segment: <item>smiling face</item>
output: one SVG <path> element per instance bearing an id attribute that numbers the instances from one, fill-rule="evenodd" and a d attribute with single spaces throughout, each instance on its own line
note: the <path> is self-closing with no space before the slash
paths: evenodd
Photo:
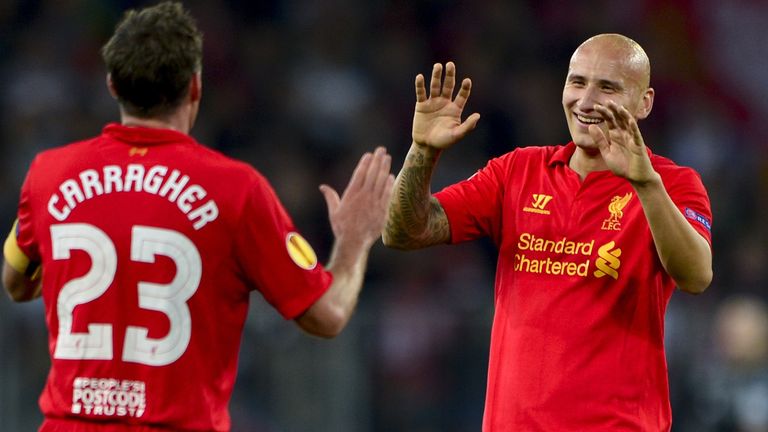
<path id="1" fill-rule="evenodd" d="M 624 107 L 638 119 L 645 118 L 650 112 L 654 96 L 653 89 L 649 88 L 650 68 L 648 58 L 640 46 L 629 38 L 615 34 L 602 34 L 589 39 L 574 52 L 570 62 L 562 97 L 562 102 L 572 140 L 579 148 L 592 152 L 598 151 L 596 145 L 588 133 L 588 127 L 592 124 L 600 125 L 604 122 L 602 118 L 594 109 L 595 104 L 605 105 L 611 100 Z"/>

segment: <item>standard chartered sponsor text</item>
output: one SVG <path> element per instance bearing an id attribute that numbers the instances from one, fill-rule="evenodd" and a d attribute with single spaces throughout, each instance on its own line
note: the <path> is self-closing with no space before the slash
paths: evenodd
<path id="1" fill-rule="evenodd" d="M 594 245 L 594 240 L 587 242 L 580 242 L 569 240 L 565 237 L 555 240 L 538 237 L 530 233 L 522 233 L 517 244 L 520 253 L 515 254 L 514 270 L 529 273 L 541 273 L 553 275 L 563 275 L 587 277 L 590 259 Z M 559 255 L 555 258 L 551 257 L 540 258 L 527 255 L 526 251 Z M 578 258 L 579 256 L 588 257 L 585 259 Z"/>
<path id="2" fill-rule="evenodd" d="M 146 408 L 146 384 L 142 381 L 113 379 L 115 378 L 99 378 L 77 377 L 73 383 L 73 398 L 71 412 L 75 414 L 97 415 L 95 416 L 142 417 Z"/>

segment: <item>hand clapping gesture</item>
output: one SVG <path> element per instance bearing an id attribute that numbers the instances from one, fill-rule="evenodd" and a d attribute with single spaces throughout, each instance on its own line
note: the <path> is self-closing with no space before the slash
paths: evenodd
<path id="1" fill-rule="evenodd" d="M 475 127 L 480 117 L 478 113 L 471 114 L 463 123 L 460 118 L 471 90 L 471 79 L 465 78 L 462 82 L 460 88 L 454 100 L 453 95 L 456 79 L 456 71 L 453 61 L 445 64 L 445 81 L 442 82 L 443 65 L 437 62 L 433 68 L 430 84 L 430 92 L 428 97 L 425 85 L 425 79 L 422 74 L 418 74 L 415 80 L 416 100 L 412 136 L 414 143 L 439 149 L 449 148 Z"/>
<path id="2" fill-rule="evenodd" d="M 333 232 L 336 238 L 348 241 L 359 241 L 368 248 L 379 238 L 385 222 L 394 182 L 394 176 L 390 173 L 391 157 L 384 147 L 379 147 L 372 153 L 365 153 L 358 163 L 348 184 L 341 196 L 331 187 L 324 184 L 320 186 L 320 190 L 324 196 L 328 209 L 329 218 Z"/>

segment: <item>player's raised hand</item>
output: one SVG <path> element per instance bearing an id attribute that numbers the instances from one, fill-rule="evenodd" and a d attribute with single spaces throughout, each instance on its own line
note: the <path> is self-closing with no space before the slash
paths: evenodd
<path id="1" fill-rule="evenodd" d="M 597 145 L 605 162 L 610 170 L 616 175 L 635 183 L 645 183 L 655 179 L 658 175 L 651 165 L 650 159 L 636 120 L 625 107 L 621 106 L 610 100 L 606 105 L 596 104 L 594 108 L 604 119 L 604 128 L 593 124 L 589 128 L 590 135 Z"/>
<path id="2" fill-rule="evenodd" d="M 443 70 L 443 64 L 436 63 L 433 67 L 428 96 L 425 84 L 425 77 L 421 74 L 417 75 L 415 80 L 416 102 L 413 124 L 412 138 L 415 143 L 440 149 L 444 149 L 453 145 L 475 127 L 480 117 L 479 113 L 474 113 L 462 122 L 461 117 L 464 108 L 471 91 L 471 79 L 465 78 L 462 82 L 460 88 L 454 99 L 453 95 L 456 82 L 456 71 L 454 63 L 448 62 L 445 66 L 445 81 L 442 80 Z"/>
<path id="3" fill-rule="evenodd" d="M 328 207 L 329 218 L 333 232 L 337 239 L 354 243 L 360 241 L 364 246 L 369 247 L 379 238 L 385 222 L 388 207 L 394 184 L 394 176 L 390 173 L 391 163 L 391 157 L 383 147 L 379 147 L 372 153 L 365 153 L 358 163 L 346 188 L 340 197 L 334 189 L 327 185 L 320 186 Z"/>

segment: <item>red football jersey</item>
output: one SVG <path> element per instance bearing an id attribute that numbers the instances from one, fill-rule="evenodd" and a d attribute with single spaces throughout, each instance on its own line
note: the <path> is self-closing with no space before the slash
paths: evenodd
<path id="1" fill-rule="evenodd" d="M 239 347 L 251 290 L 258 290 L 287 320 L 298 316 L 326 291 L 333 277 L 318 263 L 312 249 L 299 234 L 268 182 L 252 167 L 204 147 L 187 135 L 170 130 L 130 127 L 110 123 L 99 137 L 40 153 L 32 163 L 21 192 L 17 238 L 20 248 L 33 261 L 42 263 L 43 296 L 49 333 L 51 370 L 39 403 L 46 419 L 41 430 L 55 430 L 80 421 L 80 427 L 113 425 L 111 430 L 125 430 L 124 425 L 144 425 L 133 430 L 230 430 L 228 405 L 235 380 Z"/>
<path id="2" fill-rule="evenodd" d="M 468 180 L 449 187 L 436 194 L 449 219 L 453 244 L 489 235 L 499 248 L 495 289 L 495 313 L 491 339 L 487 392 L 483 431 L 661 431 L 670 429 L 671 418 L 664 344 L 664 313 L 676 284 L 661 266 L 641 204 L 629 182 L 606 171 L 589 173 L 583 181 L 567 166 L 576 146 L 572 143 L 562 146 L 520 148 L 494 160 Z M 711 242 L 709 200 L 699 176 L 692 170 L 650 153 L 652 165 L 659 172 L 672 199 L 697 231 Z"/>

